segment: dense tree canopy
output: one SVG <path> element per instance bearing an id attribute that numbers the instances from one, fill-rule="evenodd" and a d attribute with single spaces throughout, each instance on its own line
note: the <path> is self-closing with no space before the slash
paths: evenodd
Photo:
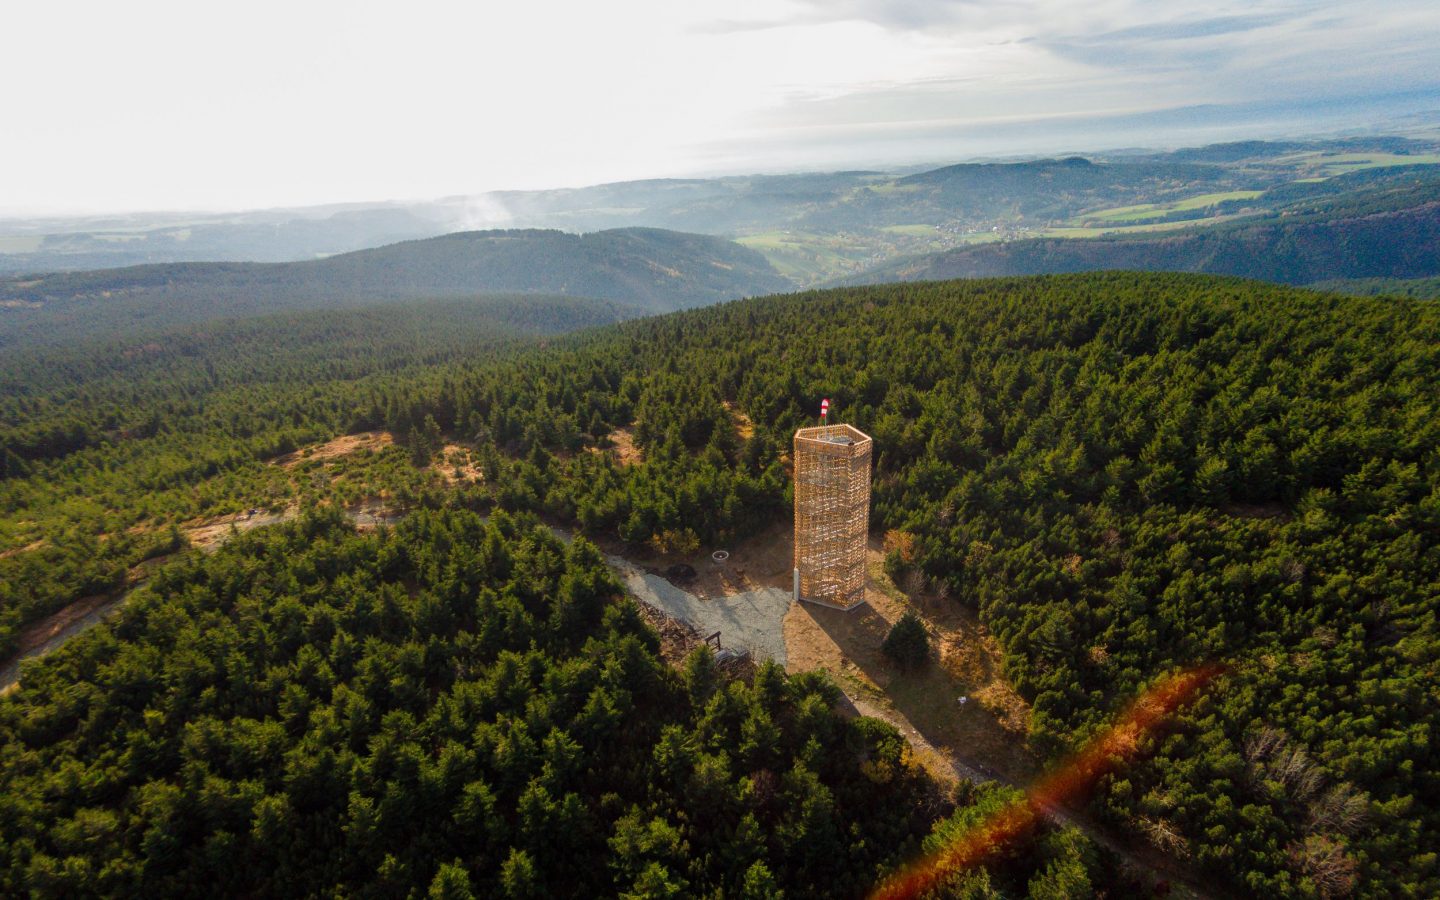
<path id="1" fill-rule="evenodd" d="M 498 447 L 497 496 L 630 539 L 691 527 L 702 540 L 728 538 L 785 509 L 783 457 L 789 430 L 809 418 L 820 396 L 876 439 L 875 525 L 916 536 L 919 571 L 957 602 L 973 604 L 1004 645 L 1008 675 L 1034 706 L 1034 741 L 1057 754 L 1098 724 L 1155 673 L 1217 657 L 1236 665 L 1232 676 L 1193 711 L 1152 762 L 1104 787 L 1106 814 L 1250 891 L 1300 895 L 1326 866 L 1378 892 L 1437 889 L 1437 835 L 1437 602 L 1440 592 L 1440 311 L 1428 304 L 1325 296 L 1245 282 L 1177 276 L 1102 275 L 837 291 L 741 303 L 627 326 L 565 354 L 520 358 L 458 388 L 456 410 L 471 409 L 470 433 Z M 563 424 L 597 415 L 609 426 L 631 423 L 648 459 L 630 468 L 593 453 L 551 459 L 577 436 Z M 1267 729 L 1281 732 L 1307 776 L 1280 780 L 1249 744 Z M 749 414 L 757 433 L 737 448 L 729 403 Z M 1350 797 L 1364 815 L 1336 816 Z"/>
<path id="2" fill-rule="evenodd" d="M 838 415 L 876 438 L 873 526 L 909 536 L 912 570 L 935 591 L 975 608 L 1004 648 L 1006 674 L 1034 708 L 1032 743 L 1044 754 L 1063 755 L 1159 673 L 1217 658 L 1233 669 L 1151 747 L 1150 761 L 1104 780 L 1095 810 L 1120 827 L 1200 866 L 1240 892 L 1288 897 L 1355 890 L 1373 896 L 1440 894 L 1436 730 L 1440 723 L 1440 309 L 1420 301 L 1340 297 L 1228 279 L 1169 275 L 1103 274 L 849 289 L 752 300 L 551 340 L 548 347 L 437 362 L 353 381 L 242 391 L 198 409 L 157 390 L 129 396 L 102 375 L 55 373 L 51 393 L 73 392 L 76 420 L 140 421 L 167 403 L 177 411 L 153 437 L 112 438 L 52 457 L 20 455 L 2 489 L 4 538 L 16 549 L 42 536 L 51 549 L 0 559 L 5 567 L 64 547 L 72 564 L 46 596 L 77 596 L 105 575 L 83 548 L 106 547 L 127 527 L 195 515 L 197 499 L 230 509 L 273 488 L 264 455 L 349 428 L 386 427 L 406 444 L 359 473 L 380 485 L 403 485 L 413 507 L 459 504 L 541 512 L 587 533 L 638 543 L 731 541 L 786 514 L 788 437 L 828 395 Z M 410 465 L 432 455 L 435 431 L 473 446 L 484 480 L 447 492 Z M 49 417 L 20 405 L 13 433 L 44 432 Z M 213 424 L 214 410 L 256 423 L 251 431 Z M 607 447 L 631 439 L 637 451 L 622 458 Z M 518 858 L 509 868 L 520 880 L 535 862 Z"/>
<path id="3" fill-rule="evenodd" d="M 582 540 L 565 547 L 549 530 L 498 514 L 486 522 L 471 512 L 417 512 L 390 532 L 359 536 L 332 509 L 235 540 L 219 554 L 167 567 L 133 600 L 119 626 L 91 631 L 52 660 L 28 670 L 24 691 L 0 708 L 0 890 L 4 895 L 263 896 L 576 896 L 617 895 L 839 896 L 862 894 L 884 866 L 917 845 L 931 818 L 930 783 L 907 761 L 904 740 L 883 722 L 838 716 L 835 689 L 820 677 L 788 678 L 768 664 L 748 683 L 722 677 L 705 647 L 678 673 L 659 661 L 656 638 L 620 594 L 597 549 Z"/>

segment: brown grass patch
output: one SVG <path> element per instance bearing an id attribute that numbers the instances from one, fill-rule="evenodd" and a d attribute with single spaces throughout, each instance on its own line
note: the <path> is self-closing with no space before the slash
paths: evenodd
<path id="1" fill-rule="evenodd" d="M 625 427 L 613 430 L 606 436 L 611 446 L 603 451 L 597 448 L 588 448 L 593 452 L 608 452 L 614 454 L 620 465 L 625 466 L 637 465 L 643 462 L 643 451 L 634 443 L 634 432 L 633 427 Z"/>
<path id="2" fill-rule="evenodd" d="M 458 444 L 446 444 L 442 448 L 441 452 L 431 467 L 449 485 L 463 484 L 484 481 L 483 473 L 476 464 L 471 450 Z"/>
<path id="3" fill-rule="evenodd" d="M 736 435 L 743 441 L 747 441 L 753 437 L 755 432 L 754 423 L 746 413 L 738 408 L 733 402 L 726 400 L 721 403 L 730 414 Z"/>
<path id="4" fill-rule="evenodd" d="M 393 437 L 388 431 L 371 431 L 342 436 L 321 444 L 299 449 L 272 459 L 271 464 L 286 468 L 292 468 L 307 460 L 325 460 L 342 457 L 364 450 L 379 451 L 395 443 Z"/>

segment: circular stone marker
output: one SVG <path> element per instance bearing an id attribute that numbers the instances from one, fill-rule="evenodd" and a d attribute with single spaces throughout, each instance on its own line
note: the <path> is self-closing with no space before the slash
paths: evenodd
<path id="1" fill-rule="evenodd" d="M 717 563 L 725 562 L 730 556 L 729 552 L 725 550 L 717 550 L 712 553 L 712 559 Z"/>

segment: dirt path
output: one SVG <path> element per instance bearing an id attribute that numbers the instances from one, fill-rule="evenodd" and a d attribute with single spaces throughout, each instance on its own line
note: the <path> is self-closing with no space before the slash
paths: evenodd
<path id="1" fill-rule="evenodd" d="M 1169 885 L 1172 896 L 1202 900 L 1217 896 L 1201 886 L 1196 876 L 1158 850 L 1147 847 L 1138 848 L 1101 830 L 1076 811 L 1063 807 L 1051 805 L 1042 808 L 1043 815 L 1056 826 L 1077 828 L 1096 844 L 1107 849 L 1139 875 L 1147 876 L 1153 888 L 1162 882 Z M 856 714 L 879 719 L 892 725 L 907 739 L 917 759 L 932 776 L 944 783 L 953 783 L 962 780 L 974 783 L 998 782 L 1024 791 L 1026 784 L 1001 775 L 977 760 L 964 758 L 952 749 L 935 746 L 902 714 L 889 704 L 853 695 L 842 684 L 841 689 Z"/>
<path id="2" fill-rule="evenodd" d="M 23 630 L 18 640 L 18 654 L 0 665 L 0 696 L 10 693 L 19 683 L 21 664 L 27 660 L 43 656 L 57 649 L 72 638 L 116 614 L 134 591 L 143 586 L 155 567 L 166 559 L 148 560 L 131 570 L 131 577 L 125 589 L 114 594 L 89 596 L 76 601 Z M 299 514 L 299 507 L 293 505 L 278 513 L 247 512 L 190 523 L 181 528 L 194 547 L 204 552 L 214 552 L 235 534 L 293 519 Z M 402 514 L 371 500 L 345 511 L 360 530 L 394 524 Z"/>
<path id="3" fill-rule="evenodd" d="M 116 595 L 96 595 L 78 600 L 47 618 L 25 629 L 19 639 L 19 653 L 0 667 L 0 697 L 8 694 L 18 686 L 21 664 L 27 660 L 43 656 L 57 649 L 74 636 L 111 617 L 128 597 L 129 591 Z"/>
<path id="4" fill-rule="evenodd" d="M 42 548 L 47 544 L 46 540 L 42 538 L 34 541 L 25 546 L 13 548 L 0 553 L 0 559 L 8 558 L 22 554 L 32 552 Z"/>

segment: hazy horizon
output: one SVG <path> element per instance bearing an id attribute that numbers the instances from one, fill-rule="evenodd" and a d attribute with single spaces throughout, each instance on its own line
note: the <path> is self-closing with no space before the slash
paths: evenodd
<path id="1" fill-rule="evenodd" d="M 614 8 L 551 2 L 514 9 L 427 3 L 400 8 L 388 3 L 257 4 L 242 11 L 150 0 L 121 8 L 85 2 L 27 7 L 17 12 L 16 33 L 27 36 L 0 63 L 13 92 L 9 140 L 0 145 L 0 215 L 11 218 L 173 211 L 232 211 L 350 203 L 407 202 L 504 190 L 554 189 L 633 180 L 901 166 L 1134 147 L 1169 148 L 1256 137 L 1285 138 L 1381 127 L 1415 114 L 1440 123 L 1440 73 L 1433 62 L 1440 8 L 1409 1 L 1374 9 L 1332 2 L 1272 2 L 1233 8 L 1187 3 L 1159 8 L 1127 0 L 1079 10 L 1055 0 L 906 4 L 880 0 L 672 5 L 647 0 Z"/>

